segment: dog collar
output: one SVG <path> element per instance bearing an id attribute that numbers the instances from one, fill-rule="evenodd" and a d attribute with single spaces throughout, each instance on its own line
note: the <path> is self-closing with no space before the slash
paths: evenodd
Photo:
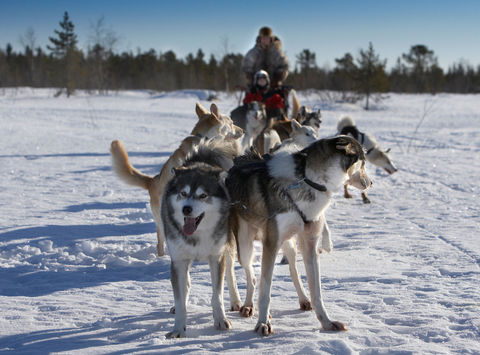
<path id="1" fill-rule="evenodd" d="M 319 184 L 307 178 L 305 174 L 306 166 L 306 157 L 304 153 L 300 153 L 295 155 L 296 164 L 297 166 L 296 171 L 296 175 L 301 177 L 300 178 L 299 184 L 303 181 L 308 185 L 314 189 L 321 192 L 326 192 L 327 190 L 326 186 L 324 185 Z"/>
<path id="2" fill-rule="evenodd" d="M 311 187 L 317 190 L 322 192 L 326 192 L 327 190 L 326 186 L 325 185 L 321 185 L 317 183 L 316 183 L 311 180 L 307 178 L 304 178 L 305 183 L 306 183 Z"/>
<path id="3" fill-rule="evenodd" d="M 322 192 L 326 192 L 327 190 L 326 186 L 318 184 L 307 178 L 303 178 L 296 183 L 294 183 L 286 187 L 285 190 L 293 190 L 301 187 L 303 182 L 304 182 L 311 187 L 317 190 Z"/>

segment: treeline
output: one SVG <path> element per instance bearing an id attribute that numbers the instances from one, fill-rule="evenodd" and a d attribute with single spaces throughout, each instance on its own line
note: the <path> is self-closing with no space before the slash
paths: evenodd
<path id="1" fill-rule="evenodd" d="M 227 54 L 218 61 L 212 54 L 208 59 L 200 48 L 195 55 L 190 54 L 185 58 L 180 58 L 172 51 L 158 53 L 154 50 L 136 53 L 124 52 L 119 54 L 107 51 L 99 45 L 93 47 L 85 53 L 77 49 L 69 50 L 65 57 L 60 57 L 50 54 L 39 48 L 34 51 L 28 48 L 21 52 L 15 52 L 10 44 L 5 50 L 0 49 L 0 87 L 17 86 L 50 87 L 61 87 L 71 91 L 75 89 L 100 90 L 147 89 L 165 91 L 188 88 L 192 89 L 233 90 L 239 85 L 243 83 L 243 77 L 240 71 L 243 56 L 239 54 Z"/>
<path id="2" fill-rule="evenodd" d="M 59 28 L 49 39 L 51 43 L 46 50 L 34 45 L 33 33 L 28 36 L 21 51 L 15 51 L 10 43 L 0 51 L 0 87 L 22 86 L 63 88 L 68 95 L 75 89 L 97 90 L 146 89 L 165 91 L 189 88 L 233 91 L 245 83 L 241 72 L 242 54 L 226 53 L 221 59 L 211 55 L 207 58 L 201 49 L 180 59 L 172 50 L 167 52 L 145 51 L 115 53 L 113 49 L 116 38 L 99 23 L 90 45 L 86 52 L 78 49 L 74 27 L 66 11 Z M 456 63 L 445 71 L 439 67 L 435 53 L 425 45 L 414 45 L 398 58 L 394 67 L 387 72 L 386 60 L 382 60 L 370 43 L 368 49 L 360 50 L 356 57 L 347 52 L 342 58 L 336 58 L 333 70 L 316 66 L 316 54 L 307 49 L 298 54 L 292 70 L 285 84 L 291 85 L 298 90 L 310 89 L 334 90 L 344 93 L 344 99 L 355 101 L 359 96 L 368 98 L 372 94 L 386 92 L 419 93 L 451 92 L 456 93 L 480 93 L 480 65 L 475 68 L 464 62 Z"/>

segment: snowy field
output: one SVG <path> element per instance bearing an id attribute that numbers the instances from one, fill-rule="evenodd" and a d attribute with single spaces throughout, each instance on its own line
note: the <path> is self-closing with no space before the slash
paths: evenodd
<path id="1" fill-rule="evenodd" d="M 332 319 L 344 322 L 350 330 L 339 333 L 323 332 L 313 312 L 300 311 L 287 265 L 275 265 L 271 309 L 275 334 L 263 339 L 253 332 L 257 318 L 242 318 L 235 312 L 227 312 L 234 329 L 223 333 L 213 328 L 210 278 L 207 264 L 195 264 L 192 270 L 192 286 L 188 309 L 187 338 L 166 341 L 165 334 L 173 328 L 174 318 L 169 312 L 174 297 L 169 278 L 169 257 L 156 258 L 155 226 L 148 206 L 148 192 L 124 184 L 112 173 L 109 148 L 112 139 L 123 140 L 134 166 L 153 176 L 195 124 L 194 104 L 198 101 L 208 108 L 207 91 L 187 91 L 171 93 L 122 92 L 101 96 L 80 92 L 70 98 L 53 98 L 54 90 L 21 88 L 0 90 L 0 353 L 128 354 L 132 353 L 205 354 L 225 351 L 229 354 L 480 354 L 480 186 L 480 95 L 391 95 L 369 112 L 359 106 L 322 101 L 318 95 L 300 93 L 301 103 L 322 108 L 323 122 L 319 136 L 334 135 L 338 116 L 350 113 L 361 130 L 372 133 L 383 148 L 392 148 L 391 156 L 400 170 L 392 176 L 370 165 L 368 170 L 375 183 L 369 193 L 372 204 L 363 205 L 359 192 L 351 189 L 354 200 L 345 200 L 340 190 L 327 212 L 334 245 L 333 253 L 321 257 L 324 300 Z M 237 105 L 237 98 L 220 93 L 216 104 L 226 114 Z M 245 294 L 245 275 L 238 262 L 235 268 L 242 298 Z M 255 268 L 258 276 L 261 246 L 257 244 Z M 298 263 L 305 285 L 304 266 Z M 224 303 L 229 308 L 228 291 Z"/>

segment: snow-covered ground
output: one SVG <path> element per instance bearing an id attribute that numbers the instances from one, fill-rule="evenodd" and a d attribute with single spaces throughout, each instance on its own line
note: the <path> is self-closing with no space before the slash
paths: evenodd
<path id="1" fill-rule="evenodd" d="M 373 110 L 365 112 L 360 106 L 322 101 L 317 94 L 300 94 L 301 103 L 322 108 L 323 120 L 320 136 L 334 135 L 338 117 L 345 112 L 355 118 L 360 129 L 372 133 L 384 148 L 392 148 L 391 156 L 400 170 L 392 176 L 369 165 L 374 184 L 369 193 L 372 204 L 363 205 L 358 191 L 351 190 L 354 200 L 344 199 L 340 190 L 327 212 L 335 251 L 321 257 L 323 289 L 326 306 L 333 319 L 343 321 L 350 330 L 340 333 L 323 332 L 313 312 L 300 311 L 287 266 L 276 263 L 272 292 L 272 312 L 275 334 L 262 339 L 253 332 L 257 317 L 246 319 L 233 312 L 227 312 L 234 329 L 223 333 L 213 328 L 209 266 L 199 263 L 192 268 L 192 287 L 188 310 L 187 339 L 165 340 L 175 321 L 169 312 L 173 298 L 169 277 L 169 257 L 156 258 L 155 224 L 149 211 L 147 191 L 123 184 L 112 172 L 108 146 L 113 139 L 123 140 L 133 164 L 148 175 L 158 174 L 162 164 L 195 124 L 194 104 L 198 100 L 208 108 L 206 91 L 189 91 L 172 93 L 122 92 L 101 96 L 80 92 L 70 98 L 53 98 L 54 89 L 0 89 L 0 352 L 89 354 L 94 353 L 209 353 L 336 354 L 368 354 L 451 353 L 480 354 L 480 205 L 480 95 L 391 95 Z M 217 103 L 225 114 L 236 106 L 237 98 L 220 93 Z M 242 298 L 245 293 L 245 274 L 237 263 L 236 271 Z M 255 268 L 258 275 L 261 246 L 257 245 Z M 226 291 L 225 305 L 230 306 Z"/>

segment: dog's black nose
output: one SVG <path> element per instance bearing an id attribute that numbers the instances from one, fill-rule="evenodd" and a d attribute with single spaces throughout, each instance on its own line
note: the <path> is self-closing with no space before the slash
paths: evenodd
<path id="1" fill-rule="evenodd" d="M 193 210 L 192 207 L 187 205 L 188 206 L 184 206 L 182 210 L 183 214 L 187 216 L 191 214 Z"/>

